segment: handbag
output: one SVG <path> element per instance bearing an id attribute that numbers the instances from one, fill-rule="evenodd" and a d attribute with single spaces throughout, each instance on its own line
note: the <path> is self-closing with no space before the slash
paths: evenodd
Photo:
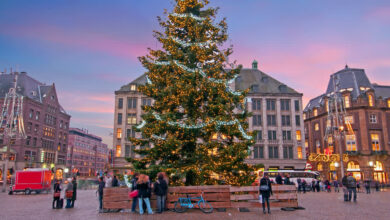
<path id="1" fill-rule="evenodd" d="M 62 193 L 58 192 L 54 192 L 54 196 L 52 196 L 56 198 L 60 197 L 60 194 Z"/>
<path id="2" fill-rule="evenodd" d="M 260 185 L 260 191 L 269 191 L 269 186 L 267 185 Z"/>
<path id="3" fill-rule="evenodd" d="M 66 195 L 65 195 L 67 199 L 71 199 L 73 196 L 73 191 L 66 191 Z"/>
<path id="4" fill-rule="evenodd" d="M 134 198 L 138 196 L 138 190 L 134 190 L 130 192 L 129 191 L 129 196 L 130 198 Z"/>
<path id="5" fill-rule="evenodd" d="M 260 193 L 259 198 L 259 203 L 263 203 L 262 195 Z"/>

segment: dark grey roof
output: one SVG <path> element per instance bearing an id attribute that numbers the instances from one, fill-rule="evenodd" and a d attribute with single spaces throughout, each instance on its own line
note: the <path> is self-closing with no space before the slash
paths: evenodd
<path id="1" fill-rule="evenodd" d="M 271 94 L 294 94 L 299 95 L 301 94 L 284 84 L 261 71 L 257 69 L 252 68 L 252 69 L 246 68 L 242 69 L 235 81 L 235 89 L 243 91 L 251 87 L 251 91 L 248 93 Z"/>
<path id="2" fill-rule="evenodd" d="M 374 88 L 376 98 L 377 97 L 382 97 L 380 98 L 385 99 L 390 98 L 390 86 L 385 86 L 376 84 L 372 84 Z"/>
<path id="3" fill-rule="evenodd" d="M 364 70 L 364 69 L 347 68 L 349 67 L 347 65 L 346 68 L 337 72 L 332 75 L 331 75 L 326 92 L 328 94 L 332 93 L 334 90 L 334 84 L 333 80 L 334 78 L 336 84 L 338 78 L 339 84 L 339 88 L 340 90 L 345 89 L 352 89 L 351 91 L 351 95 L 353 99 L 355 99 L 362 94 L 365 93 L 365 90 L 361 90 L 360 87 L 363 87 L 372 89 L 373 87 L 368 78 Z"/>
<path id="4" fill-rule="evenodd" d="M 23 72 L 18 74 L 17 87 L 17 93 L 34 100 L 41 102 L 44 94 L 46 94 L 52 87 L 52 85 L 48 86 L 34 79 L 25 73 Z M 15 75 L 14 73 L 10 74 L 1 74 L 0 77 L 0 96 L 2 99 L 12 86 L 13 88 Z"/>
<path id="5" fill-rule="evenodd" d="M 304 112 L 305 112 L 312 109 L 313 107 L 317 107 L 320 106 L 321 103 L 325 94 L 323 94 L 310 100 L 308 104 L 306 106 L 304 110 Z"/>
<path id="6" fill-rule="evenodd" d="M 132 91 L 130 89 L 130 85 L 145 85 L 147 81 L 146 78 L 146 74 L 143 74 L 137 78 L 129 83 L 130 84 L 127 84 L 123 86 L 118 90 L 115 92 L 128 92 Z"/>

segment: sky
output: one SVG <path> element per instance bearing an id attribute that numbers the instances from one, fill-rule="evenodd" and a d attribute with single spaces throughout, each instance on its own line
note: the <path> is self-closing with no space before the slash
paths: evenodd
<path id="1" fill-rule="evenodd" d="M 55 83 L 60 103 L 71 116 L 71 127 L 87 128 L 91 133 L 101 136 L 106 144 L 112 146 L 112 135 L 114 107 L 114 91 L 133 80 L 145 72 L 137 58 L 146 54 L 148 47 L 158 49 L 159 45 L 153 37 L 153 30 L 160 30 L 156 16 L 162 16 L 165 9 L 171 11 L 175 0 L 81 0 L 77 1 L 61 0 L 0 0 L 0 71 L 12 69 L 26 72 L 35 79 L 48 84 Z M 325 91 L 329 75 L 342 69 L 347 63 L 350 68 L 364 68 L 371 81 L 390 86 L 390 1 L 386 0 L 271 0 L 211 0 L 210 6 L 220 8 L 218 18 L 227 17 L 229 38 L 227 43 L 233 45 L 234 52 L 229 59 L 249 68 L 255 58 L 259 63 L 259 69 L 298 91 L 303 93 L 304 104 Z"/>

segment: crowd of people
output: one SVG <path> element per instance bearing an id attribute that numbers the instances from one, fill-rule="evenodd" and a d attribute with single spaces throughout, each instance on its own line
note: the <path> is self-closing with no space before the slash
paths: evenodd
<path id="1" fill-rule="evenodd" d="M 75 202 L 77 198 L 77 181 L 76 177 L 72 177 L 74 178 L 69 178 L 63 183 L 65 183 L 63 199 L 64 198 L 66 199 L 66 204 L 65 208 L 73 208 L 75 204 Z M 65 200 L 61 199 L 61 194 L 62 190 L 61 181 L 58 179 L 56 179 L 53 188 L 54 193 L 53 196 L 52 208 L 55 209 L 62 209 L 63 207 L 63 201 Z"/>

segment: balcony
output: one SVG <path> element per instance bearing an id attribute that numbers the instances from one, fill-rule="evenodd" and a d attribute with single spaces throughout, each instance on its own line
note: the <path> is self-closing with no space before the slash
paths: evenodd
<path id="1" fill-rule="evenodd" d="M 283 140 L 283 144 L 293 144 L 293 140 Z"/>
<path id="2" fill-rule="evenodd" d="M 268 143 L 271 144 L 279 144 L 279 141 L 277 140 L 268 140 Z"/>
<path id="3" fill-rule="evenodd" d="M 372 153 L 370 154 L 375 155 L 387 155 L 388 154 L 386 150 L 381 150 L 383 151 L 372 151 Z"/>

